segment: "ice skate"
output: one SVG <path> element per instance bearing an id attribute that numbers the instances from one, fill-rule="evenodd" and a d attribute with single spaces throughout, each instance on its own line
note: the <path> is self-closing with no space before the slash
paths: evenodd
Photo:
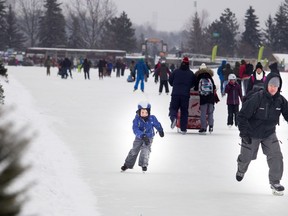
<path id="1" fill-rule="evenodd" d="M 199 131 L 199 134 L 202 135 L 206 135 L 206 132 L 207 130 L 203 128 L 202 127 Z"/>
<path id="2" fill-rule="evenodd" d="M 187 132 L 187 130 L 184 131 L 180 130 L 178 132 L 183 135 L 185 135 Z"/>
<path id="3" fill-rule="evenodd" d="M 173 121 L 172 119 L 171 125 L 171 129 L 174 129 L 176 125 L 177 120 L 176 117 Z"/>
<path id="4" fill-rule="evenodd" d="M 209 133 L 211 134 L 213 131 L 213 126 L 209 126 Z"/>
<path id="5" fill-rule="evenodd" d="M 244 177 L 244 173 L 237 171 L 236 176 L 236 180 L 240 182 L 240 180 L 241 182 Z"/>
<path id="6" fill-rule="evenodd" d="M 272 184 L 274 183 L 270 184 L 270 186 L 272 190 L 272 194 L 278 196 L 283 196 L 284 194 L 284 189 L 285 191 L 284 185 L 283 187 L 280 183 Z"/>
<path id="7" fill-rule="evenodd" d="M 147 170 L 147 167 L 145 166 L 142 167 L 142 171 L 144 174 Z"/>
<path id="8" fill-rule="evenodd" d="M 125 172 L 128 168 L 125 164 L 121 167 L 121 172 Z"/>

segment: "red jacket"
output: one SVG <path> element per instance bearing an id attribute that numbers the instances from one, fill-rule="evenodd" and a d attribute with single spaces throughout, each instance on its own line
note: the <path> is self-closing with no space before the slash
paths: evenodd
<path id="1" fill-rule="evenodd" d="M 246 74 L 245 75 L 246 68 L 246 64 L 241 64 L 239 68 L 239 78 L 241 79 L 245 78 L 249 78 L 251 76 Z"/>

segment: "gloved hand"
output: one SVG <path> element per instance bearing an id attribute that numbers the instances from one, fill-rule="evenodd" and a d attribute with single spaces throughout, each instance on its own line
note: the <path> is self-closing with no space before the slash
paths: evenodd
<path id="1" fill-rule="evenodd" d="M 145 145 L 149 145 L 150 143 L 150 141 L 146 134 L 143 134 L 141 137 L 145 144 Z"/>
<path id="2" fill-rule="evenodd" d="M 159 131 L 159 135 L 160 137 L 164 137 L 164 131 Z"/>
<path id="3" fill-rule="evenodd" d="M 241 136 L 242 142 L 245 144 L 251 144 L 252 142 L 251 138 L 247 136 Z"/>

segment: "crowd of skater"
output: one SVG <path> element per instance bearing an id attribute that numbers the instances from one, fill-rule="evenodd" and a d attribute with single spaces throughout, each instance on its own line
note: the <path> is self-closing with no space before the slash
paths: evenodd
<path id="1" fill-rule="evenodd" d="M 280 183 L 283 173 L 283 156 L 281 152 L 279 141 L 276 135 L 276 126 L 279 122 L 280 115 L 282 114 L 285 120 L 288 121 L 288 102 L 281 94 L 282 80 L 276 63 L 270 65 L 270 72 L 267 76 L 260 61 L 255 66 L 255 70 L 253 65 L 242 60 L 240 65 L 239 70 L 232 69 L 230 64 L 225 61 L 222 62 L 217 71 L 221 86 L 220 90 L 223 97 L 227 94 L 226 100 L 228 113 L 227 124 L 230 128 L 234 124 L 238 127 L 241 140 L 241 149 L 237 159 L 237 163 L 236 180 L 240 182 L 244 177 L 252 160 L 256 160 L 259 147 L 260 145 L 267 158 L 267 162 L 269 169 L 269 183 L 274 195 L 283 195 L 284 187 Z M 205 133 L 208 127 L 209 132 L 213 132 L 215 103 L 219 102 L 216 86 L 213 78 L 214 72 L 203 63 L 195 73 L 190 70 L 189 58 L 184 57 L 179 68 L 172 72 L 168 72 L 166 67 L 158 69 L 166 63 L 161 61 L 158 68 L 156 68 L 154 76 L 159 78 L 159 73 L 166 73 L 165 78 L 172 87 L 171 100 L 169 110 L 169 115 L 171 122 L 171 128 L 174 129 L 176 125 L 178 113 L 180 109 L 180 134 L 186 134 L 187 130 L 189 101 L 191 89 L 198 92 L 200 97 L 201 127 L 199 134 Z M 161 124 L 154 115 L 151 115 L 151 104 L 147 103 L 140 103 L 133 123 L 133 131 L 135 135 L 133 146 L 130 150 L 121 169 L 123 171 L 133 168 L 139 154 L 139 160 L 138 165 L 142 168 L 143 172 L 147 171 L 153 138 L 155 136 L 154 127 L 162 138 L 165 135 Z M 142 60 L 135 69 L 146 73 L 147 68 Z M 239 112 L 240 101 L 243 104 Z M 141 90 L 145 90 L 141 82 Z M 136 84 L 133 90 L 138 90 Z"/>
<path id="2" fill-rule="evenodd" d="M 124 76 L 124 71 L 125 73 L 126 66 L 125 62 L 121 59 L 117 59 L 115 63 L 114 64 L 111 60 L 107 60 L 103 58 L 101 59 L 95 64 L 89 59 L 87 58 L 82 58 L 76 59 L 78 58 L 73 58 L 69 59 L 68 57 L 55 59 L 50 57 L 48 55 L 44 62 L 44 66 L 46 67 L 46 75 L 49 76 L 51 75 L 51 67 L 57 67 L 58 69 L 58 74 L 62 79 L 66 79 L 69 78 L 73 79 L 72 72 L 72 71 L 80 73 L 81 73 L 82 69 L 84 74 L 84 79 L 90 80 L 90 69 L 93 68 L 98 68 L 98 75 L 99 79 L 103 79 L 105 77 L 111 77 L 112 71 L 116 73 L 116 77 Z"/>
<path id="3" fill-rule="evenodd" d="M 245 61 L 237 62 L 233 66 L 224 59 L 216 70 L 212 70 L 204 62 L 194 72 L 190 68 L 190 59 L 184 56 L 179 67 L 172 67 L 167 64 L 164 58 L 159 60 L 153 68 L 142 59 L 130 62 L 127 82 L 134 82 L 133 91 L 137 91 L 140 84 L 140 90 L 145 93 L 145 85 L 150 75 L 155 83 L 159 83 L 159 95 L 161 95 L 164 88 L 166 95 L 170 94 L 169 86 L 172 90 L 169 108 L 169 116 L 171 123 L 170 128 L 174 129 L 177 125 L 179 134 L 186 134 L 188 129 L 189 105 L 191 90 L 198 93 L 199 99 L 200 123 L 199 134 L 212 133 L 214 129 L 214 117 L 215 105 L 222 97 L 227 105 L 227 127 L 237 126 L 241 140 L 241 149 L 237 159 L 236 181 L 242 181 L 252 160 L 256 160 L 260 145 L 266 157 L 269 169 L 269 182 L 274 194 L 283 195 L 284 187 L 280 183 L 283 173 L 283 158 L 276 132 L 276 126 L 279 122 L 280 115 L 283 115 L 284 119 L 288 122 L 288 102 L 281 94 L 282 80 L 276 63 L 270 64 L 269 69 L 265 71 L 261 61 L 254 64 Z M 147 171 L 152 142 L 155 135 L 154 127 L 160 136 L 164 138 L 164 131 L 162 125 L 155 116 L 151 114 L 151 104 L 145 102 L 139 104 L 133 124 L 133 131 L 135 135 L 135 139 L 122 167 L 122 171 L 133 168 L 139 155 L 138 165 L 142 168 L 143 172 Z M 85 59 L 76 66 L 66 57 L 59 62 L 59 75 L 64 79 L 73 78 L 71 70 L 84 71 L 84 79 L 90 79 L 89 71 L 92 66 L 91 60 Z M 99 80 L 111 75 L 112 71 L 116 71 L 116 77 L 123 76 L 127 65 L 122 62 L 110 65 L 102 58 L 97 64 Z M 219 90 L 221 95 L 219 100 L 215 79 L 215 74 L 219 80 Z M 49 77 L 51 64 L 48 57 L 45 63 Z"/>

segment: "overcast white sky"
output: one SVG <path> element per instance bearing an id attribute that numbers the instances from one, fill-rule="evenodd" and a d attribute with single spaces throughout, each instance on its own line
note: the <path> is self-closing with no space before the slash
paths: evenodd
<path id="1" fill-rule="evenodd" d="M 183 26 L 196 11 L 195 2 L 197 2 L 197 10 L 200 15 L 204 9 L 208 12 L 209 16 L 208 18 L 210 23 L 219 18 L 226 8 L 230 8 L 233 13 L 235 13 L 240 25 L 244 25 L 244 17 L 246 12 L 250 5 L 255 9 L 255 13 L 259 18 L 261 27 L 265 27 L 265 22 L 270 14 L 274 17 L 276 11 L 278 11 L 280 4 L 284 2 L 284 0 L 219 0 L 215 1 L 211 0 L 200 0 L 196 1 L 192 0 L 178 0 L 174 1 L 164 0 L 113 0 L 118 9 L 118 13 L 126 12 L 133 23 L 138 24 L 153 23 L 157 30 L 170 31 L 175 31 L 183 29 Z"/>

